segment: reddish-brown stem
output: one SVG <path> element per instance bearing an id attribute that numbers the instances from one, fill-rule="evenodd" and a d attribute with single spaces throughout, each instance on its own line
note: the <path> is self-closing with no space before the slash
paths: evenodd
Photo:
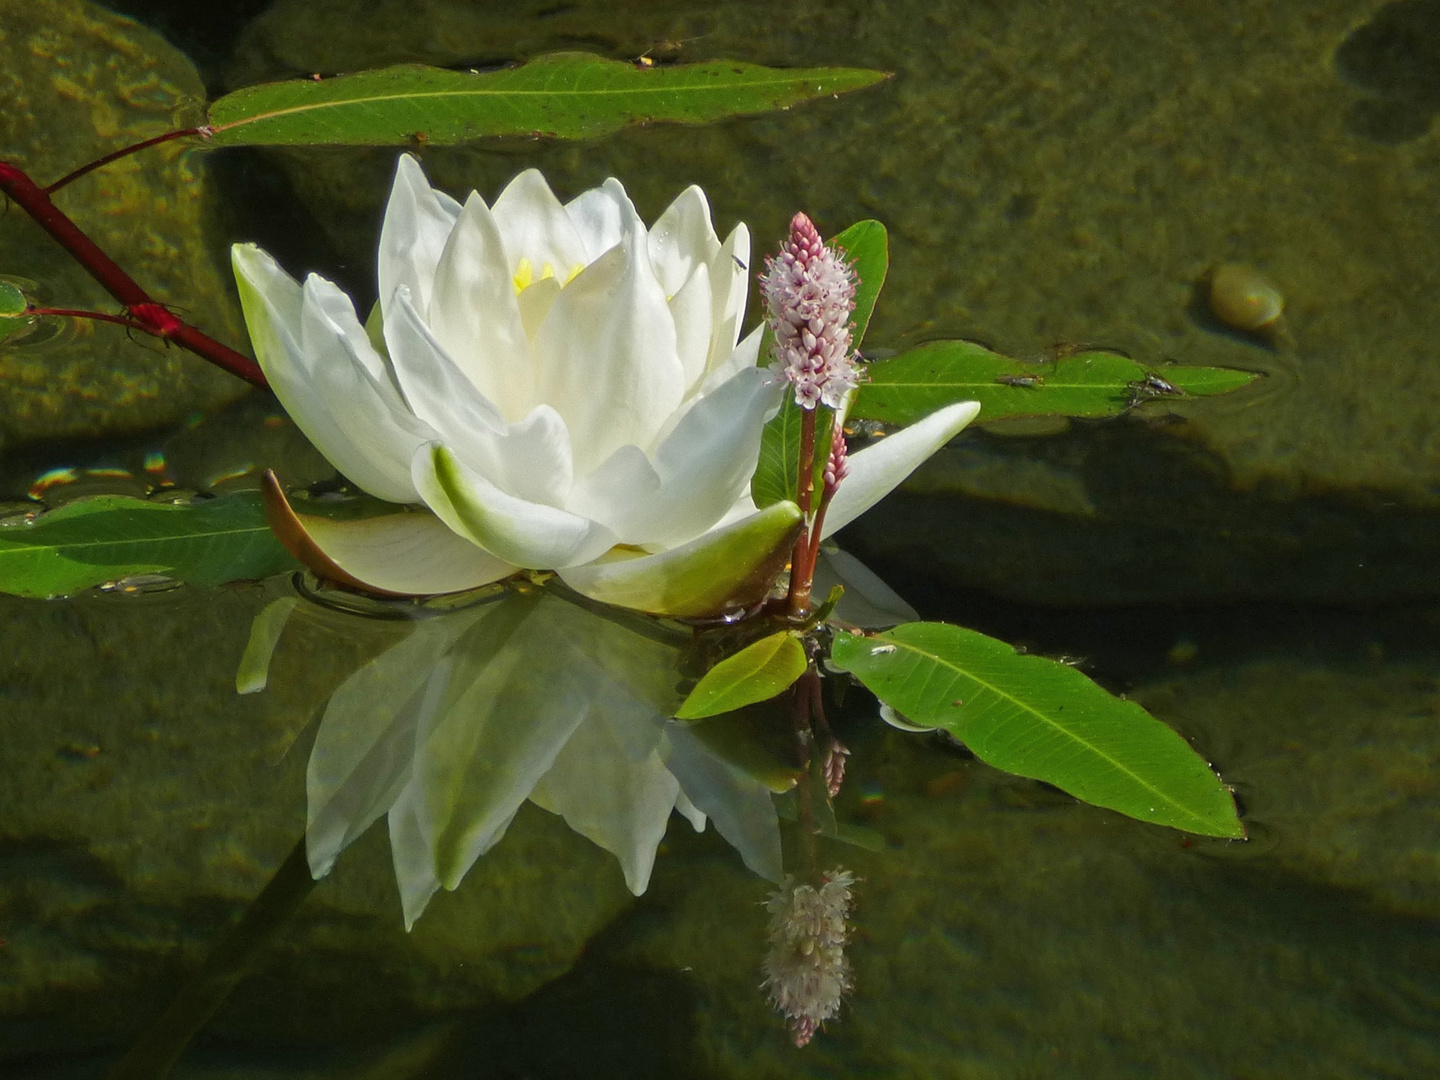
<path id="1" fill-rule="evenodd" d="M 73 318 L 113 323 L 132 329 L 144 329 L 128 317 L 84 310 L 28 306 L 24 312 L 24 316 L 40 316 Z"/>
<path id="2" fill-rule="evenodd" d="M 814 570 L 818 560 L 826 512 L 836 489 L 827 484 L 823 490 L 820 503 L 809 531 L 810 535 L 806 556 L 809 577 L 813 579 Z"/>
<path id="3" fill-rule="evenodd" d="M 183 321 L 153 299 L 71 220 L 53 204 L 48 194 L 15 165 L 0 161 L 0 190 L 22 208 L 84 267 L 91 276 L 125 308 L 131 327 L 175 343 L 232 374 L 262 388 L 269 388 L 264 374 L 253 360 L 218 342 Z"/>
<path id="4" fill-rule="evenodd" d="M 199 127 L 175 130 L 115 151 L 80 167 L 43 189 L 48 196 L 77 179 L 114 161 L 152 146 L 184 137 L 195 136 L 209 136 L 211 130 L 207 127 Z"/>
<path id="5" fill-rule="evenodd" d="M 802 409 L 802 423 L 797 482 L 797 503 L 806 522 L 797 537 L 791 560 L 791 572 L 787 605 L 790 617 L 801 618 L 808 612 L 814 565 L 809 562 L 810 534 L 813 525 L 809 520 L 813 493 L 816 422 L 816 408 Z"/>

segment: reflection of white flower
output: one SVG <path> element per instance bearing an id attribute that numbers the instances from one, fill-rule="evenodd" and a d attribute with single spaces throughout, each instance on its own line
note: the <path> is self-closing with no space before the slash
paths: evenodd
<path id="1" fill-rule="evenodd" d="M 667 722 L 677 703 L 676 646 L 641 635 L 545 593 L 522 595 L 420 622 L 406 639 L 356 671 L 331 697 L 312 750 L 307 773 L 307 855 L 315 877 L 327 874 L 341 851 L 385 815 L 407 927 L 414 923 L 439 888 L 454 889 L 478 858 L 500 841 L 526 799 L 565 818 L 569 826 L 616 856 L 633 893 L 645 891 L 658 847 L 675 810 L 701 829 L 709 817 L 755 872 L 776 881 L 782 876 L 779 828 L 771 793 L 777 786 L 721 759 L 701 742 L 693 728 Z"/>
<path id="2" fill-rule="evenodd" d="M 477 586 L 523 568 L 557 570 L 570 586 L 595 599 L 657 613 L 701 616 L 759 599 L 781 569 L 800 516 L 792 502 L 757 510 L 747 494 L 765 420 L 783 393 L 756 364 L 760 333 L 739 339 L 747 291 L 749 236 L 743 224 L 719 241 L 702 191 L 687 188 L 648 230 L 615 179 L 562 205 L 536 171 L 521 173 L 489 208 L 475 192 L 462 205 L 431 188 L 413 157 L 401 157 L 380 238 L 378 306 L 363 328 L 347 295 L 317 275 L 299 284 L 254 245 L 236 245 L 232 258 L 255 351 L 269 382 L 297 424 L 339 470 L 374 497 L 427 510 L 345 522 L 305 516 L 293 522 L 331 575 L 380 591 L 405 594 L 449 592 Z M 831 532 L 877 500 L 975 414 L 969 403 L 952 407 L 852 458 L 851 474 L 826 519 Z"/>

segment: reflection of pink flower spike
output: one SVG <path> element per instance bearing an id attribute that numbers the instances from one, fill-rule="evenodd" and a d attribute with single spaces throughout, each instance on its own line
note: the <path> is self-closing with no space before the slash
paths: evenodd
<path id="1" fill-rule="evenodd" d="M 833 428 L 831 449 L 824 471 L 824 497 L 828 500 L 834 493 L 839 484 L 848 474 L 848 456 L 845 435 L 838 419 Z"/>
<path id="2" fill-rule="evenodd" d="M 823 773 L 829 796 L 833 799 L 838 795 L 843 783 L 849 751 L 847 747 L 832 738 L 823 763 Z"/>
<path id="3" fill-rule="evenodd" d="M 810 218 L 798 212 L 791 221 L 790 235 L 777 256 L 768 259 L 760 285 L 770 310 L 770 325 L 775 337 L 773 373 L 793 385 L 797 406 L 812 410 L 820 403 L 838 409 L 845 394 L 857 385 L 859 375 L 851 345 L 850 318 L 855 306 L 856 275 L 851 265 L 837 249 L 825 245 Z"/>
<path id="4" fill-rule="evenodd" d="M 825 1021 L 837 1015 L 843 995 L 854 986 L 849 965 L 844 955 L 854 875 L 838 867 L 822 875 L 820 887 L 789 881 L 772 895 L 766 906 L 771 916 L 769 932 L 770 949 L 764 965 L 766 977 L 761 986 L 768 990 L 772 1003 L 788 1020 L 795 1045 L 805 1046 Z"/>

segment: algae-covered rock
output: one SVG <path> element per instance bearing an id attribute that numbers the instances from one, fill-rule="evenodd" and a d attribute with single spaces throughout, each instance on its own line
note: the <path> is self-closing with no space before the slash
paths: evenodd
<path id="1" fill-rule="evenodd" d="M 1440 450 L 1430 413 L 1440 387 L 1432 340 L 1440 318 L 1440 267 L 1429 240 L 1440 209 L 1434 133 L 1383 142 L 1352 121 L 1383 66 L 1421 71 L 1432 46 L 1425 36 L 1360 33 L 1369 16 L 1342 0 L 1288 7 L 1265 3 L 1157 5 L 1128 0 L 1063 8 L 1038 0 L 1003 5 L 927 3 L 762 5 L 734 3 L 684 10 L 649 3 L 618 12 L 601 2 L 515 8 L 458 0 L 428 0 L 421 18 L 355 0 L 279 0 L 245 35 L 234 68 L 236 83 L 406 59 L 473 66 L 577 47 L 632 59 L 659 45 L 666 60 L 731 56 L 774 64 L 852 64 L 897 72 L 883 88 L 704 128 L 651 127 L 585 145 L 520 141 L 424 152 L 436 184 L 493 196 L 515 171 L 538 164 L 563 196 L 617 175 L 649 216 L 690 181 L 705 187 L 720 223 L 749 222 L 760 254 L 775 247 L 793 210 L 804 207 L 827 233 L 871 215 L 890 226 L 891 269 L 866 345 L 885 349 L 935 337 L 966 337 L 1041 363 L 1057 343 L 1116 347 L 1161 372 L 1169 362 L 1245 367 L 1266 377 L 1229 398 L 1146 403 L 1129 418 L 1144 453 L 1087 441 L 1110 424 L 1085 427 L 1059 452 L 1035 434 L 988 446 L 984 491 L 927 481 L 905 520 L 935 515 L 928 550 L 956 582 L 1052 602 L 1187 598 L 1213 590 L 1349 600 L 1440 589 L 1433 571 Z M 283 155 L 287 170 L 352 267 L 369 267 L 394 151 Z M 1220 263 L 1246 263 L 1274 283 L 1285 299 L 1285 334 L 1272 341 L 1227 330 L 1207 312 L 1205 275 Z M 862 526 L 867 551 L 899 561 L 915 555 L 910 533 L 880 512 Z M 1088 476 L 1061 467 L 1046 476 L 1027 462 L 1063 452 L 1085 460 Z M 1156 445 L 1165 464 L 1185 466 L 1161 487 L 1147 475 Z M 1326 553 L 1301 572 L 1291 553 L 1313 541 Z M 1006 547 L 1035 527 L 1045 539 L 1010 559 Z M 1169 530 L 1163 559 L 1144 558 L 1155 534 Z M 1237 492 L 1248 516 L 1233 541 Z M 373 287 L 369 270 L 349 271 L 362 287 Z M 1016 503 L 1048 518 L 1008 512 Z"/>
<path id="2" fill-rule="evenodd" d="M 340 633 L 313 621 L 286 631 L 265 692 L 243 698 L 234 692 L 235 672 L 253 616 L 279 586 L 51 603 L 0 600 L 0 699 L 8 722 L 0 750 L 0 920 L 6 940 L 0 958 L 0 1058 L 128 1044 L 149 1024 L 284 859 L 305 829 L 305 772 L 312 721 L 335 686 L 358 664 L 394 643 L 404 623 L 349 619 Z M 592 935 L 631 900 L 612 858 L 570 831 L 559 818 L 527 807 L 454 893 L 439 895 L 407 936 L 383 822 L 341 856 L 333 873 L 319 883 L 206 1032 L 255 1047 L 367 1042 L 428 1016 L 522 997 L 566 970 Z"/>
<path id="3" fill-rule="evenodd" d="M 198 120 L 203 115 L 204 87 L 191 63 L 155 33 L 82 0 L 0 0 L 0 157 L 19 166 L 42 186 L 104 154 Z M 111 434 L 173 422 L 191 411 L 233 400 L 246 385 L 188 353 L 111 325 L 54 319 L 27 338 L 11 337 L 0 344 L 0 446 L 25 440 Z M 55 193 L 55 202 L 149 293 L 216 338 L 238 346 L 245 339 L 217 242 L 207 231 L 211 207 L 201 159 L 172 142 L 117 161 Z M 0 276 L 21 283 L 38 305 L 116 313 L 119 306 L 28 216 L 13 206 L 0 220 Z"/>

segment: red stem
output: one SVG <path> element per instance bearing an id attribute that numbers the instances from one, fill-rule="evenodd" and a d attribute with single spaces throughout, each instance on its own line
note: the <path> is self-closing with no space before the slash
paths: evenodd
<path id="1" fill-rule="evenodd" d="M 125 316 L 120 316 L 99 312 L 84 310 L 28 306 L 23 314 L 29 316 L 64 317 L 108 322 L 124 326 L 130 329 L 144 329 L 133 320 Z"/>
<path id="2" fill-rule="evenodd" d="M 796 539 L 791 561 L 791 572 L 788 599 L 788 609 L 791 617 L 802 618 L 808 611 L 813 574 L 813 565 L 808 558 L 810 545 L 809 540 L 812 524 L 809 520 L 813 492 L 816 421 L 816 407 L 802 410 L 802 425 L 797 484 L 797 503 L 806 522 Z"/>
<path id="3" fill-rule="evenodd" d="M 197 136 L 209 137 L 211 129 L 207 127 L 195 127 L 172 131 L 121 149 L 99 158 L 75 170 L 43 189 L 47 196 L 51 194 L 92 171 L 121 158 L 158 144 L 184 137 Z"/>
<path id="4" fill-rule="evenodd" d="M 125 308 L 133 328 L 173 342 L 257 387 L 268 389 L 268 384 L 261 370 L 253 360 L 218 342 L 183 321 L 153 299 L 71 220 L 53 204 L 46 189 L 41 189 L 19 167 L 0 161 L 0 190 L 22 208 L 84 267 L 91 276 Z M 138 145 L 111 157 L 119 156 L 162 139 Z M 62 179 L 61 185 L 89 168 Z"/>

